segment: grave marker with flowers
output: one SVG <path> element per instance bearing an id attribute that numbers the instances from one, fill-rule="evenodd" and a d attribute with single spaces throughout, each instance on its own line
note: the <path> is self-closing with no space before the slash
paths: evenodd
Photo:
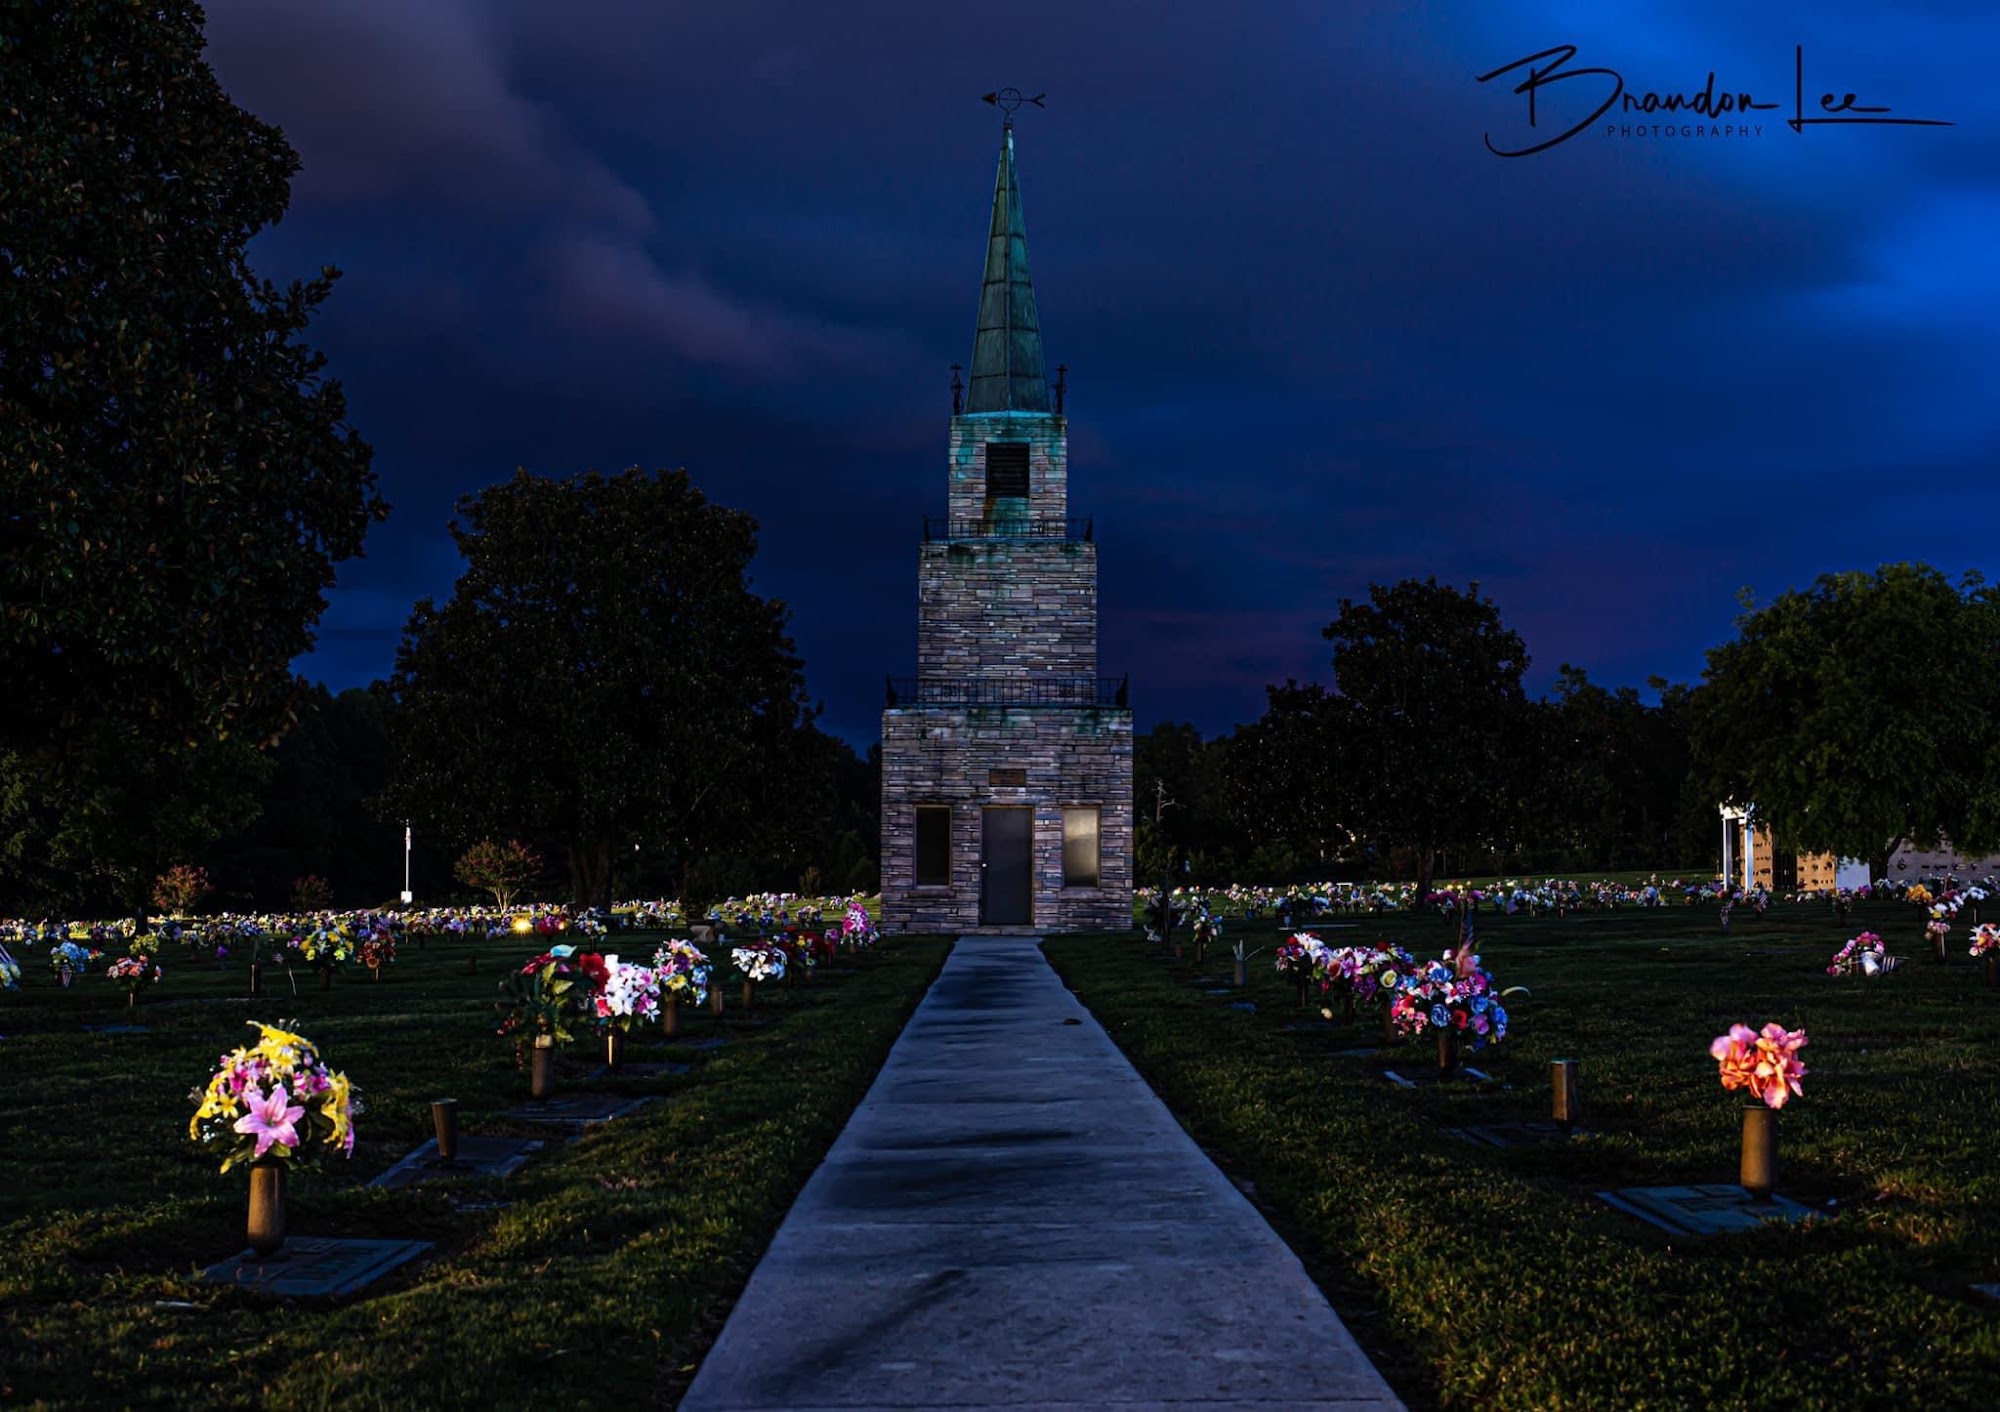
<path id="1" fill-rule="evenodd" d="M 580 964 L 572 964 L 566 947 L 536 956 L 500 983 L 504 999 L 499 1004 L 503 1017 L 496 1033 L 514 1040 L 517 1068 L 522 1065 L 525 1051 L 530 1070 L 531 1097 L 539 1101 L 552 1097 L 555 1088 L 554 1047 L 574 1041 L 571 1023 L 585 1014 L 585 1003 L 591 992 Z"/>
<path id="2" fill-rule="evenodd" d="M 1745 1190 L 1760 1201 L 1768 1200 L 1775 1187 L 1776 1159 L 1776 1116 L 1791 1096 L 1804 1096 L 1800 1082 L 1808 1071 L 1796 1055 L 1808 1042 L 1804 1030 L 1788 1031 L 1781 1025 L 1770 1022 L 1757 1031 L 1738 1023 L 1712 1041 L 1709 1052 L 1719 1063 L 1720 1081 L 1725 1091 L 1745 1090 L 1758 1101 L 1744 1103 L 1740 1181 Z"/>
<path id="3" fill-rule="evenodd" d="M 88 947 L 75 940 L 65 940 L 52 948 L 49 957 L 49 965 L 63 988 L 70 987 L 75 977 L 85 971 L 102 956 L 102 952 Z"/>
<path id="4" fill-rule="evenodd" d="M 616 1074 L 623 1065 L 623 1039 L 637 1023 L 651 1020 L 659 1012 L 661 987 L 660 979 L 653 969 L 642 965 L 621 962 L 615 953 L 603 956 L 606 977 L 594 998 L 595 1015 L 606 1040 L 606 1068 Z"/>
<path id="5" fill-rule="evenodd" d="M 768 941 L 758 941 L 739 946 L 732 950 L 731 959 L 742 979 L 742 1005 L 746 1011 L 752 1008 L 756 986 L 761 983 L 783 980 L 787 973 L 788 959 L 784 949 Z"/>
<path id="6" fill-rule="evenodd" d="M 1983 961 L 1985 982 L 1988 987 L 2000 987 L 2000 926 L 1988 923 L 1977 926 L 1972 933 L 1969 953 L 1974 959 Z"/>
<path id="7" fill-rule="evenodd" d="M 353 1114 L 361 1108 L 345 1075 L 330 1070 L 311 1041 L 288 1030 L 252 1021 L 261 1034 L 257 1043 L 223 1056 L 206 1086 L 190 1094 L 198 1103 L 188 1134 L 208 1155 L 221 1157 L 220 1172 L 247 1162 L 251 1175 L 248 1233 L 251 1251 L 268 1258 L 283 1246 L 285 1231 L 285 1188 L 288 1171 L 333 1153 L 349 1157 L 354 1147 Z"/>
<path id="8" fill-rule="evenodd" d="M 1326 985 L 1326 962 L 1331 950 L 1316 934 L 1302 932 L 1295 934 L 1279 944 L 1274 953 L 1274 963 L 1276 971 L 1295 986 L 1299 1008 L 1307 1007 L 1309 991 L 1316 981 L 1322 986 Z"/>
<path id="9" fill-rule="evenodd" d="M 657 951 L 654 961 L 654 970 L 658 980 L 664 1033 L 671 1036 L 680 1032 L 680 1008 L 683 1003 L 697 1008 L 708 1001 L 711 967 L 707 956 L 690 941 L 670 940 Z"/>
<path id="10" fill-rule="evenodd" d="M 394 963 L 396 956 L 396 943 L 390 928 L 378 922 L 362 936 L 357 953 L 360 964 L 367 968 L 376 982 L 381 981 L 383 967 Z"/>
<path id="11" fill-rule="evenodd" d="M 1428 1031 L 1436 1036 L 1438 1073 L 1444 1077 L 1456 1072 L 1463 1053 L 1505 1040 L 1509 1019 L 1500 992 L 1469 947 L 1461 947 L 1401 978 L 1390 1006 L 1391 1019 L 1400 1033 L 1413 1038 Z"/>
<path id="12" fill-rule="evenodd" d="M 1899 967 L 1903 958 L 1887 956 L 1885 941 L 1875 933 L 1863 932 L 1847 942 L 1833 958 L 1827 969 L 1828 976 L 1844 976 L 1858 973 L 1871 977 L 1887 973 Z"/>
<path id="13" fill-rule="evenodd" d="M 355 957 L 355 936 L 350 922 L 342 921 L 301 930 L 294 938 L 294 946 L 303 960 L 320 973 L 321 990 L 331 990 L 334 972 Z"/>
<path id="14" fill-rule="evenodd" d="M 108 978 L 126 991 L 128 1008 L 135 1006 L 139 991 L 148 985 L 155 984 L 162 978 L 162 969 L 148 957 L 141 955 L 128 955 L 113 962 L 106 972 Z"/>

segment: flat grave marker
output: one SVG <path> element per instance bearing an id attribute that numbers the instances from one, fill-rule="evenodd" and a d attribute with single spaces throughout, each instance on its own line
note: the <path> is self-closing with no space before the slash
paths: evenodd
<path id="1" fill-rule="evenodd" d="M 1572 1138 L 1586 1136 L 1585 1129 L 1573 1127 L 1567 1134 L 1554 1121 L 1545 1120 L 1515 1121 L 1444 1129 L 1449 1134 L 1479 1145 L 1500 1149 L 1568 1141 Z"/>
<path id="2" fill-rule="evenodd" d="M 557 1123 L 569 1125 L 588 1125 L 612 1121 L 627 1116 L 641 1107 L 656 1100 L 651 1096 L 633 1097 L 605 1094 L 565 1094 L 540 1103 L 530 1103 L 506 1111 L 502 1116 L 522 1121 Z"/>
<path id="3" fill-rule="evenodd" d="M 202 1272 L 207 1280 L 263 1294 L 289 1298 L 336 1298 L 356 1292 L 433 1248 L 431 1242 L 403 1240 L 373 1240 L 290 1237 L 276 1254 L 266 1260 L 247 1250 Z"/>
<path id="4" fill-rule="evenodd" d="M 1422 1069 L 1412 1065 L 1407 1073 L 1394 1069 L 1384 1069 L 1383 1077 L 1397 1086 L 1410 1089 L 1463 1080 L 1475 1085 L 1492 1083 L 1493 1079 L 1484 1071 L 1465 1065 L 1450 1074 L 1442 1074 L 1434 1068 Z"/>
<path id="5" fill-rule="evenodd" d="M 544 1144 L 540 1139 L 521 1139 L 460 1134 L 458 1141 L 458 1154 L 450 1166 L 439 1165 L 435 1139 L 422 1144 L 389 1169 L 368 1183 L 370 1187 L 399 1189 L 432 1181 L 469 1177 L 499 1178 L 514 1175 Z"/>
<path id="6" fill-rule="evenodd" d="M 1769 1223 L 1797 1223 L 1813 1213 L 1811 1209 L 1780 1195 L 1760 1202 L 1739 1185 L 1715 1184 L 1705 1185 L 1634 1188 L 1597 1192 L 1598 1198 L 1673 1235 L 1703 1236 L 1758 1229 Z"/>
<path id="7" fill-rule="evenodd" d="M 686 1063 L 670 1062 L 640 1061 L 623 1063 L 615 1072 L 607 1066 L 600 1066 L 589 1076 L 593 1079 L 601 1079 L 619 1077 L 652 1078 L 682 1074 L 690 1071 L 692 1066 Z"/>

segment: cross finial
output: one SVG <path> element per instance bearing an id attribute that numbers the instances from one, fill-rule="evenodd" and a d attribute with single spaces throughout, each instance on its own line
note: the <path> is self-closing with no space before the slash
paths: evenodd
<path id="1" fill-rule="evenodd" d="M 1017 88 L 1007 87 L 983 95 L 983 101 L 1000 109 L 1004 115 L 1004 127 L 1011 130 L 1013 114 L 1024 102 L 1039 107 L 1045 107 L 1045 94 L 1026 96 Z"/>

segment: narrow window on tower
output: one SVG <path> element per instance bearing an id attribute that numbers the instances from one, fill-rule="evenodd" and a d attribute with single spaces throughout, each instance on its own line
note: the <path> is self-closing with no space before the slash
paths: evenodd
<path id="1" fill-rule="evenodd" d="M 1027 498 L 1030 494 L 1030 445 L 1025 442 L 987 442 L 986 447 L 986 495 L 988 499 L 1003 498 Z"/>
<path id="2" fill-rule="evenodd" d="M 950 883 L 950 842 L 951 810 L 949 806 L 918 805 L 916 809 L 915 866 L 915 886 L 944 886 Z"/>
<path id="3" fill-rule="evenodd" d="M 1100 885 L 1099 808 L 1095 806 L 1067 808 L 1063 809 L 1063 850 L 1064 886 L 1094 888 Z"/>

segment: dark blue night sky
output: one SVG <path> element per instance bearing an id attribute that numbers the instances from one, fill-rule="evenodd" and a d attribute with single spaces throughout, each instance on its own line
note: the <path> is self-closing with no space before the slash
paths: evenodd
<path id="1" fill-rule="evenodd" d="M 312 336 L 345 386 L 396 512 L 343 574 L 306 671 L 340 688 L 384 675 L 414 598 L 448 593 L 458 562 L 444 529 L 454 498 L 512 473 L 674 465 L 763 524 L 758 587 L 787 600 L 825 726 L 863 745 L 875 739 L 883 674 L 914 668 L 916 543 L 922 515 L 942 513 L 949 364 L 968 362 L 1000 122 L 978 95 L 1007 83 L 1050 96 L 1017 127 L 1027 228 L 1050 363 L 1069 365 L 1073 508 L 1098 522 L 1105 671 L 1131 671 L 1139 725 L 1189 718 L 1213 733 L 1260 714 L 1265 681 L 1326 676 L 1319 627 L 1373 579 L 1477 579 L 1529 642 L 1538 689 L 1567 661 L 1612 684 L 1690 678 L 1731 627 L 1740 586 L 1767 597 L 1824 571 L 1917 557 L 1953 573 L 1987 562 L 2000 451 L 2000 11 L 1989 4 L 1704 4 L 1510 3 L 842 5 L 376 0 L 330 6 L 227 0 L 210 6 L 211 61 L 237 102 L 284 128 L 305 161 L 289 218 L 258 245 L 263 274 L 286 279 L 333 262 L 346 274 Z M 1541 154 L 1502 160 L 1486 146 L 1527 145 L 1526 99 L 1476 76 L 1562 43 L 1622 76 L 1627 93 L 1751 92 L 1761 137 L 1607 137 L 1601 122 Z M 1804 45 L 1809 116 L 1826 90 L 1955 127 L 1791 127 L 1795 45 Z M 1595 109 L 1607 80 L 1587 76 L 1539 90 L 1537 139 Z"/>

